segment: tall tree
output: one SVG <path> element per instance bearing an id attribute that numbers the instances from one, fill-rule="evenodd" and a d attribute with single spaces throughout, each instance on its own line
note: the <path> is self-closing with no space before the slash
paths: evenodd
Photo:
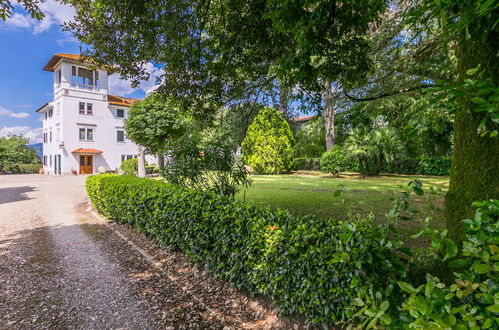
<path id="1" fill-rule="evenodd" d="M 27 143 L 29 143 L 29 139 L 22 136 L 14 135 L 9 135 L 11 136 L 0 137 L 0 172 L 4 166 L 14 164 L 22 164 L 35 163 L 38 159 L 35 150 L 26 146 Z"/>
<path id="2" fill-rule="evenodd" d="M 416 20 L 431 29 L 436 22 L 442 27 L 441 39 L 445 42 L 457 42 L 457 76 L 459 101 L 454 120 L 454 148 L 449 190 L 445 202 L 445 211 L 446 225 L 450 236 L 459 242 L 464 236 L 459 220 L 473 217 L 472 202 L 482 200 L 499 198 L 499 139 L 496 134 L 499 129 L 499 60 L 498 56 L 499 34 L 499 5 L 498 1 L 482 0 L 454 0 L 441 2 L 437 0 L 421 0 L 412 13 Z"/>

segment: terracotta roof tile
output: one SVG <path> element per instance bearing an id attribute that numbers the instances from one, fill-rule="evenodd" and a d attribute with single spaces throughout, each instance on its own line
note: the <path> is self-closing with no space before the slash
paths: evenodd
<path id="1" fill-rule="evenodd" d="M 124 106 L 130 107 L 132 105 L 137 101 L 140 99 L 122 97 L 108 94 L 108 103 L 113 105 Z"/>
<path id="2" fill-rule="evenodd" d="M 43 68 L 44 69 L 42 70 L 54 72 L 54 68 L 61 59 L 65 59 L 70 60 L 74 62 L 80 62 L 84 61 L 88 63 L 92 63 L 92 59 L 85 59 L 82 55 L 76 54 L 68 54 L 60 53 L 58 54 L 54 54 Z M 115 70 L 115 66 L 105 66 L 105 68 L 104 69 L 108 71 L 108 74 L 112 74 Z"/>
<path id="3" fill-rule="evenodd" d="M 88 148 L 79 148 L 71 152 L 73 153 L 84 154 L 99 154 L 104 153 L 101 151 L 96 149 Z"/>

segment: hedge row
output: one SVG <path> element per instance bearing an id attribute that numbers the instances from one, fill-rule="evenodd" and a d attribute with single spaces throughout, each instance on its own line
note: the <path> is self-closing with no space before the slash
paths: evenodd
<path id="1" fill-rule="evenodd" d="M 87 177 L 87 190 L 94 208 L 104 216 L 122 224 L 130 226 L 153 238 L 165 248 L 181 250 L 218 276 L 229 281 L 236 287 L 272 297 L 275 305 L 284 313 L 300 312 L 313 322 L 366 321 L 366 314 L 379 318 L 379 313 L 367 310 L 387 309 L 387 299 L 392 299 L 389 305 L 395 307 L 392 280 L 402 269 L 397 253 L 393 253 L 394 243 L 387 239 L 385 229 L 375 226 L 370 218 L 352 224 L 334 220 L 323 220 L 310 216 L 295 216 L 283 210 L 271 211 L 265 208 L 253 207 L 221 196 L 184 189 L 155 180 L 106 174 Z"/>
<path id="2" fill-rule="evenodd" d="M 41 164 L 11 164 L 13 165 L 8 165 L 3 168 L 3 171 L 7 172 L 11 172 L 13 174 L 37 173 L 39 172 L 39 171 L 42 166 Z"/>
<path id="3" fill-rule="evenodd" d="M 320 158 L 295 158 L 293 161 L 292 169 L 295 170 L 320 170 Z"/>

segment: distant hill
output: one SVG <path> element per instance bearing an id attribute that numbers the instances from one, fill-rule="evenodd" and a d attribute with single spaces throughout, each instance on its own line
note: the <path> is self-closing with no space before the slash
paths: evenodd
<path id="1" fill-rule="evenodd" d="M 27 146 L 34 149 L 39 159 L 42 160 L 43 152 L 43 143 L 36 143 L 32 144 L 28 144 Z"/>

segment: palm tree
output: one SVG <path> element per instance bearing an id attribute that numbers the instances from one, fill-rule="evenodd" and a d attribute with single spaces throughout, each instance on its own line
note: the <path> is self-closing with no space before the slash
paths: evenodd
<path id="1" fill-rule="evenodd" d="M 358 158 L 360 166 L 361 173 L 365 175 L 378 175 L 381 171 L 384 164 L 392 162 L 401 155 L 402 145 L 395 130 L 388 128 L 381 128 L 373 132 L 368 130 L 370 128 L 357 128 L 351 130 L 348 138 L 346 141 L 346 151 L 352 156 Z"/>
<path id="2" fill-rule="evenodd" d="M 361 174 L 367 175 L 369 171 L 369 159 L 371 155 L 371 147 L 369 139 L 369 134 L 366 128 L 356 128 L 350 130 L 348 139 L 346 141 L 346 150 L 352 157 L 356 157 L 359 161 L 360 169 Z"/>
<path id="3" fill-rule="evenodd" d="M 398 136 L 395 130 L 390 128 L 382 128 L 370 134 L 371 151 L 375 160 L 375 164 L 374 173 L 379 174 L 382 168 L 384 163 L 390 163 L 395 161 L 401 154 L 402 149 L 402 145 Z"/>

